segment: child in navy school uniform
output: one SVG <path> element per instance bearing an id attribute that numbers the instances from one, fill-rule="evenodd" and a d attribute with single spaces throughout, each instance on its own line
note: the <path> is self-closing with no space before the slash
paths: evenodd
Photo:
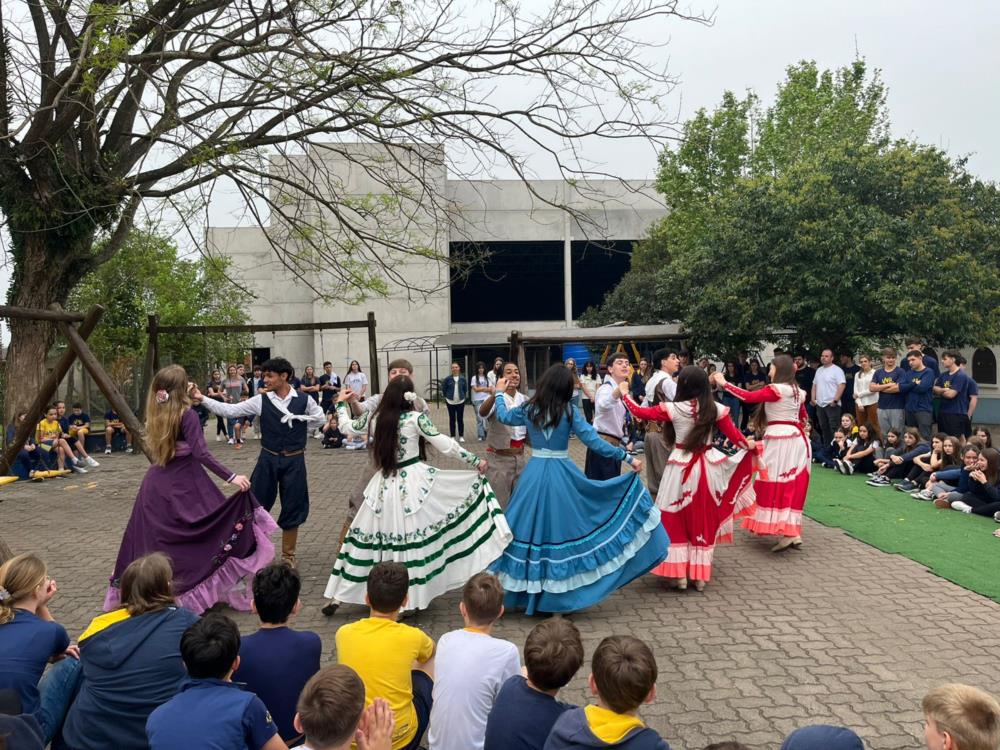
<path id="1" fill-rule="evenodd" d="M 558 693 L 573 677 L 583 663 L 584 652 L 579 631 L 573 623 L 564 618 L 550 618 L 536 625 L 529 634 L 524 644 L 524 661 L 527 676 L 517 675 L 510 678 L 501 687 L 488 718 L 486 726 L 484 750 L 542 750 L 553 725 L 562 714 L 575 707 L 555 699 Z"/>
<path id="2" fill-rule="evenodd" d="M 154 710 L 147 721 L 146 729 L 150 750 L 188 750 L 196 747 L 205 750 L 227 750 L 237 748 L 249 750 L 288 750 L 261 699 L 252 693 L 243 691 L 230 680 L 239 663 L 240 634 L 235 623 L 224 615 L 210 614 L 191 625 L 183 634 L 180 645 L 181 655 L 189 676 L 175 696 Z"/>
<path id="3" fill-rule="evenodd" d="M 257 572 L 253 580 L 253 609 L 260 619 L 261 627 L 257 632 L 241 639 L 240 664 L 232 679 L 258 696 L 271 712 L 282 739 L 290 743 L 302 734 L 294 729 L 293 722 L 300 693 L 311 677 L 319 671 L 322 645 L 320 636 L 314 632 L 293 630 L 288 624 L 301 608 L 299 597 L 301 586 L 299 573 L 284 561 L 273 563 Z"/>
<path id="4" fill-rule="evenodd" d="M 544 750 L 586 750 L 602 748 L 617 748 L 621 750 L 670 750 L 669 746 L 656 731 L 647 727 L 637 714 L 639 706 L 655 701 L 658 670 L 653 653 L 644 642 L 631 636 L 611 636 L 604 639 L 594 653 L 589 685 L 599 703 L 565 712 L 556 722 L 544 746 Z"/>

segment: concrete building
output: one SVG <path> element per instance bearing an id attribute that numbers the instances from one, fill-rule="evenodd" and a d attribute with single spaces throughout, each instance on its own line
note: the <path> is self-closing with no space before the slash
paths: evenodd
<path id="1" fill-rule="evenodd" d="M 475 181 L 447 179 L 441 152 L 423 150 L 419 159 L 408 156 L 407 169 L 422 169 L 422 180 L 410 183 L 412 201 L 403 208 L 388 199 L 389 210 L 378 211 L 379 198 L 386 193 L 385 151 L 359 145 L 272 162 L 272 173 L 280 175 L 289 171 L 322 170 L 322 179 L 313 184 L 333 186 L 338 203 L 374 205 L 376 210 L 354 212 L 351 217 L 333 216 L 318 202 L 302 196 L 284 197 L 285 218 L 266 227 L 213 227 L 208 230 L 209 251 L 230 257 L 237 272 L 255 295 L 248 307 L 253 324 L 301 323 L 363 319 L 369 310 L 375 314 L 379 347 L 398 342 L 398 354 L 414 361 L 417 381 L 425 384 L 440 376 L 426 350 L 406 350 L 413 340 L 424 339 L 424 345 L 445 334 L 460 335 L 461 345 L 448 345 L 437 353 L 444 369 L 450 356 L 489 359 L 507 349 L 504 343 L 512 330 L 571 328 L 575 318 L 612 288 L 628 268 L 628 252 L 665 209 L 650 183 L 607 180 L 571 185 L 561 181 Z M 300 260 L 276 253 L 286 242 L 300 242 L 303 229 L 294 226 L 297 216 L 322 225 L 346 244 L 349 240 L 341 222 L 353 222 L 376 238 L 385 237 L 384 249 L 397 278 L 405 278 L 409 286 L 430 290 L 416 294 L 390 278 L 385 295 L 361 300 L 339 294 L 323 297 L 319 294 L 341 283 L 321 266 L 303 270 Z M 256 335 L 255 359 L 272 353 L 286 356 L 298 367 L 330 360 L 341 375 L 355 358 L 365 370 L 370 368 L 365 330 L 352 331 L 296 332 Z M 434 258 L 397 252 L 390 246 L 400 239 L 433 250 Z M 467 254 L 485 256 L 483 262 L 459 272 L 440 259 L 463 257 Z M 312 288 L 296 276 L 296 270 L 312 280 Z M 383 367 L 393 352 L 384 352 L 378 366 Z"/>

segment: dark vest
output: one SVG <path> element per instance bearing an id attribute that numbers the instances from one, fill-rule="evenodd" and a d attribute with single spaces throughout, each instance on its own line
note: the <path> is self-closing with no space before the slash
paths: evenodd
<path id="1" fill-rule="evenodd" d="M 261 425 L 261 442 L 263 447 L 270 451 L 277 452 L 289 452 L 303 450 L 306 446 L 308 435 L 308 422 L 297 420 L 285 425 L 280 421 L 284 415 L 272 402 L 267 393 L 261 395 L 262 402 Z M 291 414 L 300 415 L 306 414 L 309 398 L 307 394 L 297 393 L 295 397 L 290 401 L 287 408 Z"/>

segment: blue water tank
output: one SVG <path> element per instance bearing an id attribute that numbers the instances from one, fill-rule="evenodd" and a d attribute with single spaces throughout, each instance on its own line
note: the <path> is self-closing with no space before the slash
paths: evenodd
<path id="1" fill-rule="evenodd" d="M 594 353 L 583 343 L 568 343 L 563 345 L 562 352 L 563 362 L 567 359 L 572 358 L 576 361 L 577 369 L 581 371 L 585 362 L 592 361 L 597 367 L 599 364 L 600 352 Z"/>

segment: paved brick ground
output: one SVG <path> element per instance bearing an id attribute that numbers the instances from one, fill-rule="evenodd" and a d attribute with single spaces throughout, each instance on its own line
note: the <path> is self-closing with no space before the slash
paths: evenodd
<path id="1" fill-rule="evenodd" d="M 588 658 L 601 638 L 612 633 L 632 633 L 653 646 L 660 669 L 657 701 L 643 710 L 644 716 L 677 750 L 697 750 L 714 741 L 736 739 L 757 750 L 778 747 L 783 736 L 796 726 L 827 722 L 852 726 L 873 749 L 922 748 L 919 701 L 929 686 L 955 679 L 1000 692 L 1000 616 L 999 605 L 939 578 L 905 558 L 885 554 L 832 529 L 806 521 L 804 550 L 774 557 L 765 542 L 738 535 L 737 544 L 717 552 L 716 577 L 704 593 L 667 591 L 652 576 L 643 577 L 593 609 L 571 616 L 583 634 Z M 0 488 L 2 533 L 14 549 L 42 552 L 61 588 L 52 610 L 75 636 L 97 612 L 146 460 L 115 454 L 87 476 Z M 308 455 L 313 513 L 299 540 L 304 606 L 297 625 L 318 631 L 324 639 L 327 660 L 332 661 L 336 627 L 363 613 L 347 606 L 329 621 L 318 612 L 338 534 L 346 511 L 346 493 L 368 466 L 365 452 L 321 451 L 314 440 Z M 414 622 L 435 637 L 461 624 L 454 594 L 439 599 Z M 258 450 L 253 440 L 241 451 L 213 443 L 226 466 L 249 474 Z M 515 613 L 502 619 L 495 633 L 520 645 L 535 621 Z M 563 698 L 580 703 L 586 701 L 586 667 L 564 692 Z M 246 633 L 254 629 L 253 617 L 240 613 L 234 616 Z M 582 448 L 574 440 L 573 454 L 582 466 Z M 447 422 L 443 408 L 434 417 Z"/>

